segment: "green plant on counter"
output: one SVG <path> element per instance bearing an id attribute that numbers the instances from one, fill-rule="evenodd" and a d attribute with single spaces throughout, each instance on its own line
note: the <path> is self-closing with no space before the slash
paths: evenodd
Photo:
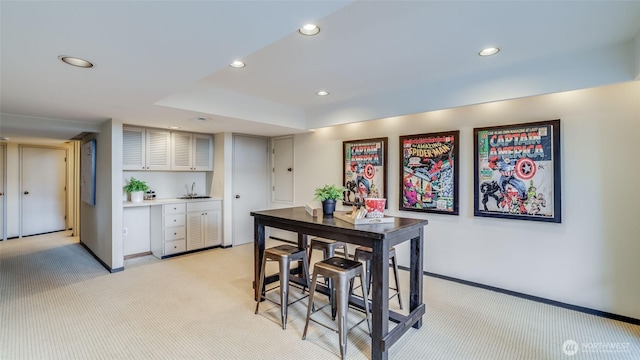
<path id="1" fill-rule="evenodd" d="M 141 192 L 146 192 L 149 188 L 149 187 L 145 181 L 139 180 L 132 177 L 126 186 L 124 186 L 124 190 L 129 193 L 143 191 Z"/>
<path id="2" fill-rule="evenodd" d="M 328 185 L 323 186 L 315 189 L 315 199 L 320 201 L 331 200 L 343 200 L 344 189 L 342 186 Z"/>

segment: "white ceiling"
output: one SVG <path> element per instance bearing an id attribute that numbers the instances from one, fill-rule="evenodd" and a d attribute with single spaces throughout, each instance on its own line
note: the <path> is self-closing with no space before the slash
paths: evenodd
<path id="1" fill-rule="evenodd" d="M 1 1 L 0 5 L 1 27 L 1 72 L 0 135 L 15 138 L 31 136 L 67 139 L 83 131 L 95 131 L 100 122 L 113 118 L 132 124 L 160 127 L 179 126 L 184 130 L 207 132 L 235 132 L 273 136 L 297 133 L 324 126 L 354 122 L 533 95 L 577 89 L 633 80 L 640 74 L 640 1 L 498 1 L 195 1 L 65 1 Z M 56 59 L 60 54 L 80 57 L 92 61 L 96 66 L 88 70 L 69 66 Z M 300 35 L 296 29 L 308 22 L 316 22 L 323 30 L 313 38 Z M 503 51 L 492 57 L 480 58 L 477 51 L 488 46 L 499 46 Z M 245 69 L 233 69 L 227 65 L 237 58 L 248 63 Z M 321 88 L 330 91 L 329 97 L 318 97 L 314 93 Z M 205 123 L 192 120 L 197 117 L 209 118 Z"/>

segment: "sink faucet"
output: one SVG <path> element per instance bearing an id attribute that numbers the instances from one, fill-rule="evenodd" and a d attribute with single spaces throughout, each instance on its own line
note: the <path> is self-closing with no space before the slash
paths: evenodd
<path id="1" fill-rule="evenodd" d="M 191 191 L 189 195 L 190 196 L 194 196 L 197 194 L 194 192 L 195 182 L 193 182 L 191 187 Z"/>

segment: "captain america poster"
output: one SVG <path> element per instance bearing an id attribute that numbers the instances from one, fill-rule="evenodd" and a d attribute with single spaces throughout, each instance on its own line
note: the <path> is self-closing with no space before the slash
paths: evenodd
<path id="1" fill-rule="evenodd" d="M 491 127 L 474 129 L 475 174 L 474 179 L 474 215 L 478 216 L 552 222 L 561 223 L 560 170 L 560 120 Z"/>

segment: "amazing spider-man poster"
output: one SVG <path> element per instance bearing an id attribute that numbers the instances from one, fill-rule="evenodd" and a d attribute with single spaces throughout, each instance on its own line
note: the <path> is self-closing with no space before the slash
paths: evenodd
<path id="1" fill-rule="evenodd" d="M 458 215 L 458 155 L 459 131 L 402 136 L 400 138 L 400 171 L 401 175 L 400 192 L 400 210 L 431 212 L 454 215 Z"/>
<path id="2" fill-rule="evenodd" d="M 387 154 L 387 137 L 381 138 L 347 141 L 343 141 L 343 185 L 345 189 L 343 204 L 350 205 L 355 205 L 364 204 L 364 198 L 386 198 L 387 191 L 386 182 Z"/>
<path id="3" fill-rule="evenodd" d="M 560 170 L 560 120 L 549 121 L 474 129 L 475 170 L 474 183 L 474 215 L 479 216 L 553 222 L 561 223 Z"/>

